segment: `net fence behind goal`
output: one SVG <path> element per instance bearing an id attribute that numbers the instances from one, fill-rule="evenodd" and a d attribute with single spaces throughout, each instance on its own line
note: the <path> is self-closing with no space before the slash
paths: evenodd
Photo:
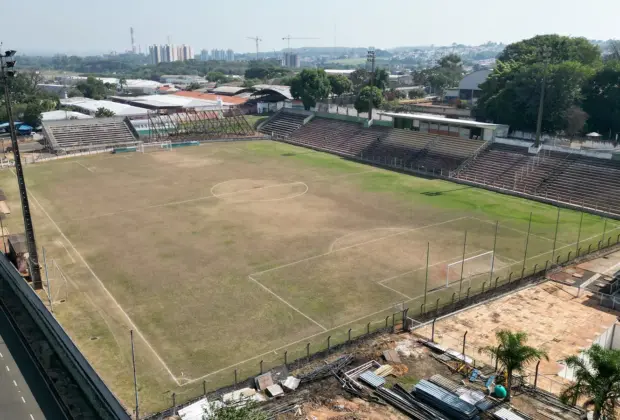
<path id="1" fill-rule="evenodd" d="M 46 279 L 44 283 L 44 291 L 47 296 L 48 302 L 51 302 L 52 304 L 62 302 L 68 299 L 69 293 L 68 286 L 69 288 L 68 280 L 65 274 L 58 264 L 55 259 L 46 259 L 44 268 Z"/>
<path id="2" fill-rule="evenodd" d="M 491 271 L 494 259 L 494 251 L 489 251 L 460 260 L 459 261 L 447 264 L 446 275 L 446 287 L 458 282 L 462 279 L 468 282 L 468 286 L 471 286 L 471 278 L 483 274 L 492 272 Z"/>
<path id="3" fill-rule="evenodd" d="M 139 144 L 138 151 L 142 153 L 157 151 L 168 151 L 172 150 L 172 141 L 161 141 L 163 142 L 141 143 Z"/>

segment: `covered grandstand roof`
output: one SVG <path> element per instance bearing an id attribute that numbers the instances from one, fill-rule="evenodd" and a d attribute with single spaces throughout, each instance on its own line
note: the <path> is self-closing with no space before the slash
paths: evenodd
<path id="1" fill-rule="evenodd" d="M 436 123 L 451 124 L 449 125 L 468 127 L 475 127 L 491 129 L 496 129 L 502 125 L 486 123 L 470 120 L 447 118 L 441 116 L 425 114 L 414 114 L 390 112 L 379 112 L 379 114 L 396 118 L 401 118 L 424 121 Z"/>
<path id="2" fill-rule="evenodd" d="M 41 114 L 42 118 L 42 122 L 43 121 L 67 120 L 72 119 L 90 119 L 94 117 L 83 113 L 73 111 L 63 110 L 56 110 L 54 111 L 44 112 Z"/>
<path id="3" fill-rule="evenodd" d="M 291 94 L 289 86 L 279 85 L 271 85 L 259 84 L 252 87 L 255 90 L 254 95 L 255 96 L 263 94 L 277 93 L 283 96 L 287 99 L 292 100 L 293 98 Z"/>
<path id="4" fill-rule="evenodd" d="M 187 108 L 210 107 L 217 106 L 217 101 L 213 101 L 190 98 L 179 96 L 175 94 L 167 94 L 165 95 L 148 95 L 132 97 L 115 96 L 111 97 L 115 102 L 119 102 L 147 109 L 178 109 Z"/>
<path id="5" fill-rule="evenodd" d="M 60 99 L 61 105 L 66 106 L 75 107 L 88 113 L 93 114 L 101 107 L 111 110 L 118 116 L 136 115 L 147 114 L 148 110 L 143 108 L 136 107 L 121 103 L 104 100 L 96 100 L 88 98 L 79 98 L 75 97 L 75 98 Z"/>
<path id="6" fill-rule="evenodd" d="M 209 89 L 210 92 L 216 94 L 229 95 L 231 96 L 236 94 L 244 90 L 244 88 L 243 87 L 233 86 L 221 86 L 219 87 L 215 87 L 211 89 Z"/>

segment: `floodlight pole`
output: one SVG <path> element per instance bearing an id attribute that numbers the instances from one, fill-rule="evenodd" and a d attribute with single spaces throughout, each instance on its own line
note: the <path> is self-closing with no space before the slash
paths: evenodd
<path id="1" fill-rule="evenodd" d="M 463 248 L 463 255 L 461 265 L 460 283 L 459 286 L 459 301 L 462 293 L 462 287 L 464 271 L 464 266 L 466 253 L 467 237 L 467 230 L 465 230 Z"/>
<path id="2" fill-rule="evenodd" d="M 540 142 L 542 123 L 544 104 L 546 86 L 547 70 L 549 62 L 550 53 L 547 49 L 542 52 L 544 63 L 543 76 L 542 81 L 538 112 L 537 121 L 535 142 L 535 146 L 538 147 L 540 146 Z"/>
<path id="3" fill-rule="evenodd" d="M 139 420 L 139 400 L 136 369 L 135 356 L 135 351 L 133 334 L 133 330 L 130 330 L 131 352 L 132 357 L 133 375 L 134 388 L 135 400 L 135 407 L 136 419 Z"/>
<path id="4" fill-rule="evenodd" d="M 35 239 L 34 228 L 32 222 L 28 198 L 17 139 L 11 107 L 9 87 L 9 80 L 15 74 L 13 70 L 6 70 L 13 67 L 15 61 L 7 61 L 6 59 L 12 57 L 16 51 L 8 51 L 4 54 L 0 53 L 0 78 L 4 85 L 4 90 L 6 106 L 15 165 L 15 169 L 20 195 L 24 225 L 31 270 L 30 274 L 33 284 L 34 289 L 43 289 L 42 281 L 38 259 L 38 254 Z"/>
<path id="5" fill-rule="evenodd" d="M 367 56 L 367 60 L 370 64 L 371 69 L 370 74 L 369 82 L 371 91 L 369 98 L 369 106 L 368 117 L 369 123 L 372 118 L 373 96 L 372 94 L 374 85 L 375 69 L 375 59 L 376 55 L 374 47 L 369 47 Z"/>
<path id="6" fill-rule="evenodd" d="M 429 270 L 429 264 L 430 246 L 430 242 L 427 242 L 426 264 L 425 282 L 424 291 L 424 307 L 426 311 L 427 295 L 428 280 Z"/>

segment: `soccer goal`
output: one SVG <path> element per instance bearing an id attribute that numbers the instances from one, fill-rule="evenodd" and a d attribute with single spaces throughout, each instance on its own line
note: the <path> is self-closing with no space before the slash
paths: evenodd
<path id="1" fill-rule="evenodd" d="M 161 141 L 163 142 L 144 143 L 140 143 L 138 149 L 139 152 L 144 153 L 155 151 L 168 151 L 172 150 L 172 141 Z"/>
<path id="2" fill-rule="evenodd" d="M 471 277 L 490 272 L 492 268 L 494 259 L 494 251 L 488 251 L 483 253 L 460 260 L 459 261 L 447 264 L 446 277 L 446 288 L 451 284 L 461 280 L 461 278 L 468 281 L 468 285 L 471 286 Z"/>

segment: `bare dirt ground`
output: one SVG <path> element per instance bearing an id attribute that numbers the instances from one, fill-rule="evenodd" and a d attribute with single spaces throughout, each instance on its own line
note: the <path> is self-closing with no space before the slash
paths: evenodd
<path id="1" fill-rule="evenodd" d="M 494 249 L 495 220 L 500 220 L 497 238 L 495 275 L 505 279 L 510 271 L 520 272 L 524 256 L 528 270 L 550 257 L 553 243 L 563 253 L 575 243 L 578 214 L 566 211 L 561 214 L 558 234 L 554 236 L 556 213 L 551 207 L 483 191 L 389 172 L 295 147 L 266 141 L 219 144 L 143 154 L 99 155 L 29 165 L 26 174 L 38 243 L 45 248 L 48 260 L 56 266 L 51 283 L 55 315 L 110 386 L 125 403 L 132 399 L 129 330 L 135 331 L 140 387 L 144 409 L 152 412 L 170 405 L 173 392 L 179 402 L 202 393 L 204 380 L 210 389 L 231 383 L 235 368 L 241 378 L 257 373 L 259 362 L 281 363 L 284 351 L 302 355 L 309 341 L 315 350 L 324 346 L 326 338 L 343 339 L 349 327 L 358 333 L 369 321 L 380 322 L 399 307 L 420 307 L 421 295 L 445 284 L 446 264 Z M 583 244 L 617 233 L 615 224 L 586 216 L 580 238 Z M 0 172 L 0 183 L 13 209 L 20 206 L 13 172 Z M 6 220 L 11 232 L 21 231 L 19 213 Z M 428 283 L 425 274 L 427 242 L 430 246 Z M 527 242 L 529 212 L 534 214 Z"/>

